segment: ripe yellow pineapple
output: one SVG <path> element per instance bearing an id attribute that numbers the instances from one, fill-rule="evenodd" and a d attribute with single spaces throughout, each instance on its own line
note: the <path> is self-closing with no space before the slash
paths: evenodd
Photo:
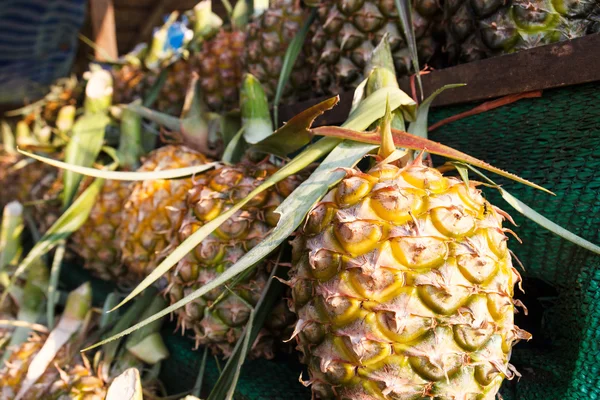
<path id="1" fill-rule="evenodd" d="M 131 193 L 125 204 L 120 217 L 122 222 L 117 233 L 122 253 L 122 261 L 127 269 L 127 283 L 134 283 L 142 279 L 155 268 L 164 251 L 179 228 L 185 212 L 185 196 L 193 184 L 193 178 L 168 180 L 152 180 L 136 182 L 132 185 Z M 201 154 L 187 147 L 178 145 L 169 145 L 160 148 L 149 154 L 139 171 L 154 171 L 181 168 L 202 164 L 209 161 Z"/>
<path id="2" fill-rule="evenodd" d="M 308 366 L 314 399 L 409 399 L 429 398 L 450 399 L 465 398 L 494 399 L 502 381 L 515 375 L 508 361 L 512 347 L 519 339 L 529 339 L 530 335 L 513 324 L 513 290 L 520 277 L 512 266 L 502 222 L 506 215 L 483 198 L 473 181 L 468 184 L 456 178 L 443 176 L 438 170 L 425 166 L 418 160 L 403 168 L 383 163 L 364 173 L 354 170 L 320 201 L 309 214 L 301 234 L 294 244 L 294 264 L 291 275 L 293 299 L 292 308 L 297 314 L 296 336 L 304 361 Z"/>
<path id="3" fill-rule="evenodd" d="M 131 192 L 130 182 L 124 181 L 108 180 L 104 184 L 87 220 L 82 227 L 71 236 L 72 246 L 73 251 L 83 258 L 85 268 L 91 270 L 94 275 L 105 280 L 118 282 L 120 278 L 127 275 L 127 271 L 121 263 L 121 255 L 117 233 L 119 227 L 121 223 L 121 211 Z"/>
<path id="4" fill-rule="evenodd" d="M 213 280 L 264 239 L 278 222 L 278 215 L 273 212 L 284 198 L 288 196 L 300 182 L 299 177 L 293 176 L 257 196 L 203 241 L 168 273 L 169 286 L 167 292 L 172 303 Z M 177 311 L 180 327 L 193 330 L 197 344 L 209 346 L 216 352 L 229 356 L 247 323 L 251 311 L 249 307 L 256 305 L 266 285 L 272 265 L 266 261 L 230 288 L 233 294 L 220 287 Z M 233 206 L 237 202 L 246 196 L 278 169 L 269 162 L 255 163 L 244 161 L 232 166 L 224 166 L 206 173 L 199 177 L 187 197 L 187 213 L 173 247 L 177 245 L 202 226 Z M 281 334 L 291 323 L 290 315 L 282 302 L 275 309 L 253 347 L 252 356 L 273 357 L 274 337 L 282 338 Z"/>

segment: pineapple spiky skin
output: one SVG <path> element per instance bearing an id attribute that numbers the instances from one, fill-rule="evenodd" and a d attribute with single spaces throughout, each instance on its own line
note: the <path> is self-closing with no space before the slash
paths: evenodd
<path id="1" fill-rule="evenodd" d="M 192 177 L 185 179 L 161 180 L 152 180 L 136 182 L 132 185 L 131 193 L 124 206 L 120 217 L 122 222 L 117 233 L 122 256 L 122 261 L 127 269 L 129 278 L 124 282 L 134 283 L 144 278 L 155 268 L 163 253 L 178 230 L 186 210 L 185 204 L 187 191 L 192 187 L 193 183 Z M 176 145 L 169 145 L 160 148 L 149 154 L 139 171 L 154 171 L 181 168 L 207 163 L 207 159 L 201 154 L 184 146 Z"/>
<path id="2" fill-rule="evenodd" d="M 440 399 L 494 399 L 503 379 L 513 376 L 513 369 L 508 362 L 512 346 L 520 339 L 527 339 L 531 336 L 514 325 L 513 289 L 520 277 L 512 265 L 502 224 L 504 213 L 487 202 L 472 182 L 468 185 L 456 178 L 443 176 L 440 172 L 417 162 L 402 168 L 382 163 L 366 173 L 354 170 L 320 201 L 308 215 L 304 228 L 294 243 L 293 267 L 290 276 L 292 291 L 292 308 L 298 316 L 295 333 L 304 363 L 308 365 L 314 399 L 359 399 L 366 400 L 435 398 Z"/>
<path id="3" fill-rule="evenodd" d="M 245 32 L 237 30 L 230 31 L 221 30 L 212 38 L 204 42 L 202 50 L 194 55 L 191 60 L 193 68 L 199 75 L 199 82 L 205 102 L 211 111 L 220 112 L 230 110 L 239 107 L 239 88 L 242 76 L 242 59 L 246 38 Z"/>
<path id="4" fill-rule="evenodd" d="M 0 154 L 0 181 L 3 187 L 0 191 L 0 209 L 3 209 L 5 205 L 14 200 L 24 203 L 42 199 L 55 180 L 57 175 L 57 170 L 47 164 L 32 160 L 18 155 L 4 154 Z"/>
<path id="5" fill-rule="evenodd" d="M 83 258 L 85 268 L 90 270 L 97 277 L 109 281 L 117 281 L 127 274 L 127 269 L 122 265 L 121 260 L 120 242 L 116 232 L 121 224 L 121 211 L 131 192 L 131 186 L 129 182 L 123 181 L 107 180 L 104 184 L 92 209 L 89 217 L 82 227 L 71 236 L 73 251 Z"/>
<path id="6" fill-rule="evenodd" d="M 244 55 L 244 70 L 254 75 L 261 83 L 270 102 L 274 99 L 285 55 L 290 42 L 301 28 L 306 18 L 306 13 L 298 6 L 289 5 L 286 1 L 280 0 L 272 3 L 268 9 L 255 21 L 249 24 L 247 31 L 247 42 Z M 283 92 L 283 99 L 287 102 L 291 102 L 306 99 L 310 94 L 310 82 L 311 66 L 309 62 L 309 47 L 305 45 L 302 52 L 295 63 L 288 83 Z"/>
<path id="7" fill-rule="evenodd" d="M 113 84 L 113 104 L 128 104 L 137 99 L 143 96 L 151 80 L 148 75 L 151 74 L 147 71 L 144 71 L 141 66 L 138 66 L 130 64 L 126 64 L 118 69 L 112 70 Z"/>
<path id="8" fill-rule="evenodd" d="M 600 4 L 597 0 L 554 1 L 550 0 L 497 0 L 491 1 L 447 0 L 444 6 L 447 34 L 447 49 L 451 63 L 469 62 L 497 55 L 505 54 L 583 36 L 587 33 L 592 33 L 594 29 L 593 12 Z"/>
<path id="9" fill-rule="evenodd" d="M 189 61 L 185 59 L 180 59 L 169 67 L 166 80 L 160 91 L 160 94 L 157 100 L 156 105 L 157 110 L 164 113 L 177 116 L 181 115 L 191 75 L 191 66 Z"/>
<path id="10" fill-rule="evenodd" d="M 292 176 L 274 187 L 258 195 L 208 237 L 183 259 L 168 274 L 169 285 L 167 292 L 172 304 L 213 280 L 235 263 L 245 254 L 264 239 L 278 222 L 278 215 L 273 212 L 281 202 L 299 183 L 299 177 Z M 251 310 L 257 303 L 269 278 L 270 261 L 266 261 L 229 288 L 234 292 L 229 292 L 222 286 L 178 310 L 178 323 L 184 329 L 192 329 L 198 345 L 209 346 L 214 352 L 229 356 L 247 323 Z M 175 245 L 184 240 L 203 225 L 209 222 L 241 200 L 278 169 L 267 161 L 256 164 L 246 161 L 230 167 L 225 166 L 202 175 L 188 194 L 187 202 L 188 212 L 182 224 Z M 291 315 L 283 303 L 276 307 L 254 345 L 252 353 L 254 357 L 272 357 L 274 337 L 280 337 L 291 324 Z"/>
<path id="11" fill-rule="evenodd" d="M 394 0 L 342 0 L 340 1 L 321 1 L 318 6 L 318 18 L 312 41 L 313 59 L 317 89 L 324 94 L 338 94 L 343 91 L 355 89 L 364 78 L 363 71 L 369 60 L 373 50 L 381 40 L 385 33 L 389 33 L 389 39 L 397 75 L 402 76 L 407 74 L 412 70 L 409 51 L 400 26 L 398 14 Z M 412 17 L 420 61 L 424 64 L 430 60 L 440 47 L 436 36 L 442 11 L 437 0 L 413 0 L 413 13 Z"/>

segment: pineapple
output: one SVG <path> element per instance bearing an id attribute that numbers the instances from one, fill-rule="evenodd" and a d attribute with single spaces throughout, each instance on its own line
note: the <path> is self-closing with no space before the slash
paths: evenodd
<path id="1" fill-rule="evenodd" d="M 15 148 L 8 143 L 3 143 L 0 153 L 0 178 L 3 188 L 0 192 L 0 209 L 4 208 L 9 202 L 14 201 L 25 203 L 41 199 L 56 178 L 57 174 L 56 170 L 48 165 L 25 157 L 18 153 Z M 34 136 L 26 119 L 17 122 L 14 137 L 8 125 L 6 134 L 11 137 L 4 137 L 5 140 L 14 139 L 13 144 L 26 148 L 33 146 L 47 147 L 48 143 Z"/>
<path id="2" fill-rule="evenodd" d="M 321 1 L 318 6 L 318 19 L 312 40 L 313 60 L 315 67 L 314 74 L 318 91 L 324 94 L 338 94 L 343 91 L 352 90 L 363 80 L 363 71 L 374 49 L 386 32 L 390 35 L 390 43 L 396 70 L 399 76 L 408 74 L 411 69 L 410 54 L 399 23 L 399 18 L 394 0 L 341 0 L 333 2 Z M 439 48 L 436 29 L 440 24 L 441 10 L 437 0 L 413 0 L 413 24 L 421 63 L 425 63 L 431 59 Z"/>
<path id="3" fill-rule="evenodd" d="M 214 279 L 265 238 L 278 221 L 278 215 L 273 212 L 283 199 L 288 196 L 300 182 L 299 178 L 293 176 L 257 196 L 204 240 L 169 272 L 167 293 L 172 304 Z M 266 261 L 231 287 L 232 293 L 221 287 L 177 310 L 179 327 L 193 330 L 197 344 L 209 346 L 216 353 L 230 355 L 248 320 L 251 306 L 256 305 L 267 283 L 271 265 Z M 173 247 L 177 245 L 202 226 L 217 217 L 247 195 L 278 169 L 270 163 L 265 161 L 256 164 L 246 160 L 232 166 L 222 166 L 199 177 L 187 197 L 187 214 L 184 219 Z M 275 309 L 253 347 L 252 356 L 272 358 L 274 337 L 280 337 L 291 322 L 289 313 L 282 302 Z"/>
<path id="4" fill-rule="evenodd" d="M 143 70 L 141 66 L 133 64 L 124 64 L 121 68 L 112 70 L 113 83 L 114 87 L 113 96 L 113 104 L 128 104 L 137 99 L 142 98 L 149 84 L 149 80 L 148 75 L 151 73 Z"/>
<path id="5" fill-rule="evenodd" d="M 238 107 L 239 95 L 239 88 L 242 77 L 242 57 L 245 45 L 246 35 L 244 31 L 234 28 L 230 30 L 221 30 L 212 38 L 203 43 L 201 51 L 192 56 L 191 61 L 193 70 L 198 72 L 205 102 L 210 110 L 217 112 L 228 111 Z"/>
<path id="6" fill-rule="evenodd" d="M 308 366 L 314 399 L 416 399 L 423 398 L 456 399 L 461 398 L 494 399 L 504 378 L 510 378 L 516 373 L 508 361 L 512 347 L 519 339 L 529 339 L 530 335 L 514 325 L 513 288 L 520 278 L 512 263 L 502 222 L 507 215 L 487 202 L 476 188 L 476 182 L 465 183 L 455 177 L 444 177 L 438 170 L 425 166 L 418 160 L 402 168 L 382 162 L 365 173 L 354 169 L 312 209 L 300 235 L 294 242 L 294 264 L 291 272 L 292 308 L 298 316 L 295 333 L 304 361 Z"/>
<path id="7" fill-rule="evenodd" d="M 185 59 L 180 59 L 170 66 L 167 74 L 167 78 L 160 91 L 156 104 L 157 110 L 167 114 L 179 116 L 182 111 L 191 76 L 191 69 L 190 62 Z"/>
<path id="8" fill-rule="evenodd" d="M 185 211 L 185 198 L 187 191 L 193 186 L 193 178 L 172 180 L 152 180 L 136 182 L 131 186 L 131 193 L 124 206 L 120 217 L 122 222 L 117 232 L 119 244 L 122 254 L 122 261 L 127 269 L 126 283 L 134 283 L 142 279 L 155 268 L 172 238 L 179 228 Z M 149 154 L 139 171 L 154 171 L 187 167 L 208 162 L 205 156 L 184 146 L 176 145 L 169 145 L 160 148 Z"/>
<path id="9" fill-rule="evenodd" d="M 468 62 L 496 55 L 504 54 L 578 37 L 594 31 L 593 10 L 600 5 L 599 0 L 581 0 L 562 2 L 556 2 L 548 0 L 510 0 L 473 2 L 468 0 L 447 0 L 444 7 L 447 31 L 447 49 L 451 62 Z"/>
<path id="10" fill-rule="evenodd" d="M 109 358 L 101 351 L 95 354 L 92 363 L 80 350 L 86 342 L 97 340 L 101 331 L 107 327 L 91 309 L 91 286 L 88 282 L 69 294 L 65 309 L 56 326 L 50 333 L 32 333 L 27 341 L 12 349 L 7 361 L 0 369 L 0 399 L 36 400 L 41 399 L 64 399 L 101 400 L 106 398 L 109 385 L 123 370 L 137 366 L 143 366 L 144 362 L 156 363 L 168 356 L 159 333 L 160 324 L 145 334 L 146 338 L 153 336 L 152 340 L 142 344 L 138 341 L 139 348 L 149 354 L 147 359 L 137 358 L 129 345 L 131 337 L 122 349 L 112 347 Z M 156 306 L 164 306 L 164 300 L 158 298 L 150 302 L 148 309 L 156 313 Z M 123 320 L 133 322 L 138 316 L 131 312 L 122 316 Z M 148 387 L 153 391 L 157 388 L 152 385 Z M 155 361 L 149 361 L 153 356 Z"/>
<path id="11" fill-rule="evenodd" d="M 57 174 L 56 170 L 47 164 L 25 158 L 25 157 L 5 153 L 0 155 L 0 178 L 3 188 L 0 192 L 0 208 L 12 201 L 17 201 L 25 203 L 41 199 L 56 178 Z"/>
<path id="12" fill-rule="evenodd" d="M 244 50 L 244 69 L 249 73 L 255 76 L 261 82 L 270 102 L 274 99 L 275 94 L 286 51 L 291 41 L 303 25 L 306 15 L 298 4 L 289 4 L 291 1 L 281 0 L 271 1 L 270 7 L 255 21 L 249 24 L 247 30 L 247 44 Z M 304 53 L 299 56 L 294 66 L 288 85 L 284 90 L 283 96 L 288 102 L 306 99 L 310 94 L 310 79 L 311 67 L 308 61 L 308 49 L 305 45 Z"/>
<path id="13" fill-rule="evenodd" d="M 107 180 L 104 184 L 92 209 L 89 217 L 82 227 L 71 236 L 71 249 L 84 259 L 84 268 L 91 270 L 93 275 L 107 281 L 117 281 L 128 274 L 121 262 L 120 242 L 117 234 L 121 221 L 121 211 L 131 192 L 131 184 L 125 181 Z"/>

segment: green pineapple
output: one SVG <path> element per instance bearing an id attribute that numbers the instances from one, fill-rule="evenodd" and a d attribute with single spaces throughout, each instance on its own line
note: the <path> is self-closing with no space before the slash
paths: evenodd
<path id="1" fill-rule="evenodd" d="M 385 33 L 389 34 L 394 63 L 399 77 L 411 72 L 410 54 L 400 26 L 399 18 L 394 0 L 341 0 L 339 1 L 321 1 L 318 5 L 318 18 L 312 40 L 312 56 L 315 69 L 314 75 L 318 92 L 326 94 L 338 94 L 343 91 L 355 89 L 363 79 L 363 70 L 367 64 L 373 50 L 381 40 Z M 427 63 L 439 49 L 440 45 L 437 37 L 442 11 L 437 0 L 412 0 L 413 10 L 412 19 L 421 63 Z"/>
<path id="2" fill-rule="evenodd" d="M 510 53 L 560 41 L 572 39 L 593 32 L 595 28 L 593 12 L 600 4 L 597 0 L 582 0 L 564 1 L 542 0 L 494 0 L 488 1 L 446 0 L 444 6 L 447 35 L 447 49 L 451 63 L 468 62 L 502 54 Z"/>

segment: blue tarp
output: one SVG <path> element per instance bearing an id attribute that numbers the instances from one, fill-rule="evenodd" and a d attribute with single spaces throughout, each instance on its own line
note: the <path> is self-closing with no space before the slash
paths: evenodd
<path id="1" fill-rule="evenodd" d="M 25 100 L 34 100 L 44 95 L 48 86 L 55 80 L 69 74 L 78 46 L 78 34 L 85 18 L 87 0 L 0 0 L 0 104 L 12 104 L 21 103 Z"/>

